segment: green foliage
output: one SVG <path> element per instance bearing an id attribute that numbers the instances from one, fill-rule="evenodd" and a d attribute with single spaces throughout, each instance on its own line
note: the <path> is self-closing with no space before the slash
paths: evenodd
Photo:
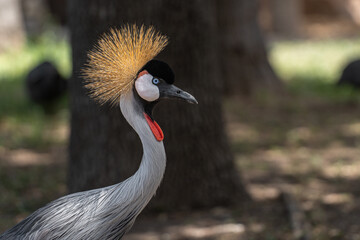
<path id="1" fill-rule="evenodd" d="M 307 95 L 324 97 L 330 100 L 345 101 L 359 99 L 360 94 L 355 92 L 351 87 L 340 87 L 334 86 L 340 77 L 342 70 L 346 65 L 349 62 L 360 57 L 360 39 L 351 39 L 349 40 L 332 40 L 310 41 L 286 41 L 274 43 L 269 53 L 270 61 L 275 70 L 279 76 L 286 84 L 293 93 Z"/>
<path id="2" fill-rule="evenodd" d="M 67 41 L 64 39 L 59 39 L 52 33 L 50 32 L 40 37 L 39 37 L 37 41 L 31 42 L 29 41 L 23 48 L 17 49 L 13 49 L 7 52 L 0 54 L 0 82 L 8 78 L 12 79 L 17 78 L 27 73 L 31 68 L 35 66 L 40 62 L 44 60 L 49 60 L 53 62 L 57 67 L 59 69 L 60 73 L 66 76 L 70 76 L 71 67 L 70 56 L 70 48 Z"/>

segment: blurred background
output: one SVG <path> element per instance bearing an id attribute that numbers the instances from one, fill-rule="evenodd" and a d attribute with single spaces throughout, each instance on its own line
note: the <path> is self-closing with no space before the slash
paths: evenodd
<path id="1" fill-rule="evenodd" d="M 213 117 L 219 115 L 219 127 L 213 139 L 223 139 L 220 143 L 211 140 L 209 128 L 189 134 L 197 141 L 208 141 L 207 149 L 219 147 L 233 170 L 217 170 L 210 173 L 211 167 L 192 163 L 168 167 L 169 174 L 186 172 L 188 179 L 200 173 L 203 182 L 210 182 L 219 175 L 219 187 L 209 187 L 202 196 L 194 196 L 182 189 L 190 183 L 165 176 L 164 185 L 146 213 L 141 215 L 127 239 L 355 239 L 360 239 L 360 158 L 360 35 L 360 0 L 227 0 L 223 1 L 196 1 L 188 6 L 154 3 L 160 13 L 152 19 L 151 11 L 157 13 L 153 8 L 144 19 L 144 23 L 152 23 L 170 37 L 172 50 L 163 54 L 179 74 L 177 85 L 200 97 L 198 108 L 214 105 L 217 112 L 207 115 Z M 116 168 L 127 168 L 117 173 L 108 166 L 119 166 L 110 159 L 105 169 L 99 168 L 99 175 L 89 172 L 99 166 L 85 168 L 80 164 L 74 164 L 73 157 L 91 147 L 77 147 L 74 142 L 81 133 L 77 128 L 85 122 L 72 123 L 74 133 L 69 155 L 70 122 L 72 114 L 78 117 L 79 106 L 91 109 L 96 105 L 91 102 L 85 106 L 82 102 L 80 81 L 77 76 L 86 56 L 86 52 L 96 41 L 99 35 L 111 26 L 119 26 L 128 20 L 142 22 L 142 15 L 123 19 L 110 9 L 135 9 L 152 3 L 143 1 L 132 5 L 127 1 L 75 1 L 67 5 L 65 0 L 0 0 L 0 232 L 4 231 L 43 205 L 69 192 L 105 186 L 124 178 L 136 169 L 138 162 Z M 169 133 L 168 156 L 182 155 L 172 146 L 176 142 L 170 134 L 177 131 L 159 119 L 160 125 L 165 125 L 165 137 Z M 182 43 L 187 44 L 188 56 L 205 56 L 196 60 L 176 60 L 172 55 L 180 53 Z M 185 82 L 187 77 L 181 70 L 195 74 L 199 79 L 198 83 Z M 164 18 L 175 18 L 184 26 L 164 24 Z M 213 77 L 203 77 L 208 68 L 217 69 Z M 186 113 L 201 116 L 207 114 L 195 109 Z M 95 112 L 101 114 L 119 110 L 106 108 Z M 208 193 L 228 188 L 223 191 L 227 197 Z M 194 186 L 206 189 L 203 185 L 194 177 Z M 186 171 L 190 169 L 205 169 L 203 173 Z M 241 196 L 228 194 L 236 188 Z M 187 22 L 196 26 L 187 32 Z M 88 22 L 87 26 L 83 25 L 88 19 L 101 19 Z M 215 95 L 207 101 L 206 93 Z M 167 17 L 161 11 L 171 12 Z M 80 11 L 81 4 L 88 6 Z M 183 34 L 176 35 L 181 27 Z M 195 146 L 190 142 L 181 145 Z M 79 33 L 85 41 L 78 40 Z M 76 85 L 70 83 L 71 75 Z M 181 12 L 178 17 L 173 11 Z"/>

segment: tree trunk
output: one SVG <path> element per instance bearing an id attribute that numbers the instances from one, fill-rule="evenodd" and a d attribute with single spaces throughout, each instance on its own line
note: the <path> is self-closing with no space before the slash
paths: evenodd
<path id="1" fill-rule="evenodd" d="M 286 37 L 298 37 L 301 35 L 302 17 L 302 8 L 300 0 L 271 0 L 269 5 L 272 13 L 272 19 L 273 31 L 277 34 Z"/>
<path id="2" fill-rule="evenodd" d="M 24 31 L 22 23 L 21 10 L 20 4 L 19 0 L 0 0 L 0 53 L 5 50 L 14 49 L 18 48 L 22 46 L 24 42 Z"/>
<path id="3" fill-rule="evenodd" d="M 70 82 L 71 102 L 71 129 L 68 186 L 71 192 L 104 186 L 121 181 L 133 174 L 138 167 L 142 152 L 139 139 L 121 115 L 119 108 L 101 107 L 95 104 L 86 94 L 78 74 L 86 59 L 86 53 L 92 46 L 100 35 L 111 27 L 119 27 L 124 23 L 153 24 L 170 38 L 170 44 L 159 58 L 167 62 L 173 67 L 177 80 L 175 84 L 193 94 L 199 100 L 199 105 L 195 106 L 186 103 L 170 102 L 163 103 L 156 109 L 154 115 L 165 132 L 165 146 L 167 154 L 167 168 L 163 182 L 151 206 L 158 209 L 173 209 L 214 206 L 241 202 L 248 197 L 235 168 L 223 125 L 220 85 L 216 52 L 215 10 L 213 1 L 200 0 L 192 1 L 169 1 L 163 0 L 139 1 L 125 0 L 121 1 L 111 0 L 68 0 L 71 37 L 73 52 L 73 78 Z"/>
<path id="4" fill-rule="evenodd" d="M 46 27 L 46 23 L 48 23 L 49 15 L 48 11 L 47 10 L 46 4 L 44 0 L 21 0 L 22 16 L 23 21 L 27 37 L 30 39 L 35 39 L 44 32 Z"/>
<path id="5" fill-rule="evenodd" d="M 360 1 L 354 0 L 347 0 L 345 6 L 346 10 L 349 14 L 352 21 L 356 23 L 358 25 L 360 25 Z"/>
<path id="6" fill-rule="evenodd" d="M 221 62 L 222 73 L 221 78 L 224 82 L 224 90 L 226 95 L 238 95 L 236 94 L 248 95 L 265 92 L 276 92 L 282 88 L 282 84 L 276 76 L 268 61 L 264 42 L 257 22 L 258 2 L 255 0 L 217 0 L 218 29 L 220 41 L 219 55 Z"/>

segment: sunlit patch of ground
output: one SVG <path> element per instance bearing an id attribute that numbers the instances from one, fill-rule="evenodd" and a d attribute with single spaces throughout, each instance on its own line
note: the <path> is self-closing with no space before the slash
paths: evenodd
<path id="1" fill-rule="evenodd" d="M 65 161 L 66 154 L 66 149 L 63 147 L 55 147 L 48 149 L 44 152 L 38 152 L 33 150 L 27 149 L 19 149 L 11 150 L 3 148 L 0 148 L 0 156 L 2 166 L 21 167 L 42 165 L 59 164 L 63 164 Z"/>
<path id="2" fill-rule="evenodd" d="M 243 240 L 247 239 L 245 235 L 246 234 L 245 227 L 243 224 L 237 222 L 236 218 L 230 209 L 220 208 L 216 208 L 205 212 L 198 211 L 190 213 L 188 212 L 165 214 L 155 216 L 147 215 L 141 215 L 130 233 L 125 236 L 124 239 L 129 240 L 154 240 L 167 239 L 171 240 L 190 239 L 229 240 Z"/>

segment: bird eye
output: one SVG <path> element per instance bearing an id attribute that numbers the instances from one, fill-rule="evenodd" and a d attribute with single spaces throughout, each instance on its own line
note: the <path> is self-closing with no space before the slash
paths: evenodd
<path id="1" fill-rule="evenodd" d="M 152 83 L 155 85 L 159 84 L 160 81 L 158 80 L 160 79 L 154 78 L 153 77 Z"/>

